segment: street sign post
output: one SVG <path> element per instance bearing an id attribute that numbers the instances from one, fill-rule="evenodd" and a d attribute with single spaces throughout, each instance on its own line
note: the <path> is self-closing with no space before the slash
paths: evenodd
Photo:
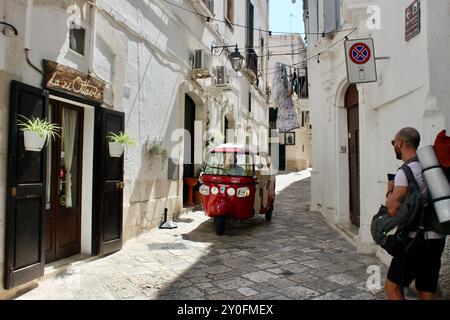
<path id="1" fill-rule="evenodd" d="M 361 39 L 347 40 L 345 43 L 345 48 L 347 69 L 348 81 L 353 84 L 362 83 L 375 82 L 377 81 L 377 77 L 373 39 L 369 38 L 367 39 Z"/>

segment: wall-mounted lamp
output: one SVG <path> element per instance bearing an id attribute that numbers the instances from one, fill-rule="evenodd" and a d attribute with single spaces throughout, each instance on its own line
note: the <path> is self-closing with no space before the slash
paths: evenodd
<path id="1" fill-rule="evenodd" d="M 4 36 L 9 37 L 17 36 L 18 34 L 18 30 L 12 25 L 8 23 L 1 21 L 0 20 L 0 25 L 4 25 L 3 30 L 1 31 Z"/>
<path id="2" fill-rule="evenodd" d="M 235 51 L 228 56 L 231 62 L 233 70 L 238 73 L 242 68 L 244 59 L 246 59 L 244 57 L 239 51 L 238 45 L 236 44 L 237 45 L 217 46 L 211 46 L 211 53 L 217 56 L 220 56 L 225 48 L 230 48 L 234 47 Z M 220 53 L 216 50 L 221 49 Z"/>

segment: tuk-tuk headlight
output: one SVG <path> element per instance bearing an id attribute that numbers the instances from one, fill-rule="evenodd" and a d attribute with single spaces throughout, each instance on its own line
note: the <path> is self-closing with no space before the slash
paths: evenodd
<path id="1" fill-rule="evenodd" d="M 250 194 L 250 189 L 247 187 L 243 187 L 245 188 L 239 188 L 237 191 L 237 197 L 241 198 L 248 197 Z"/>
<path id="2" fill-rule="evenodd" d="M 235 196 L 236 192 L 237 191 L 233 188 L 228 188 L 227 190 L 227 194 L 231 197 Z"/>
<path id="3" fill-rule="evenodd" d="M 211 192 L 213 195 L 217 195 L 219 192 L 218 188 L 217 187 L 213 187 L 211 188 Z"/>
<path id="4" fill-rule="evenodd" d="M 203 185 L 201 185 L 199 189 L 199 191 L 201 194 L 206 196 L 210 194 L 210 190 L 209 186 Z"/>

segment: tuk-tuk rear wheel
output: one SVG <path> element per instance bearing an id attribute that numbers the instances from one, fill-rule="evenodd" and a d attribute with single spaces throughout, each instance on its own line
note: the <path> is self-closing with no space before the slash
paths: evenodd
<path id="1" fill-rule="evenodd" d="M 270 222 L 272 218 L 272 213 L 273 213 L 272 209 L 270 210 L 269 211 L 265 213 L 265 218 L 267 222 Z"/>
<path id="2" fill-rule="evenodd" d="M 222 236 L 224 233 L 225 232 L 226 220 L 224 216 L 219 216 L 221 217 L 216 217 L 214 222 L 215 224 L 215 229 L 216 233 L 218 236 Z"/>
<path id="3" fill-rule="evenodd" d="M 267 222 L 270 222 L 272 220 L 273 208 L 274 210 L 273 205 L 272 203 L 270 210 L 269 211 L 265 213 L 265 218 Z"/>

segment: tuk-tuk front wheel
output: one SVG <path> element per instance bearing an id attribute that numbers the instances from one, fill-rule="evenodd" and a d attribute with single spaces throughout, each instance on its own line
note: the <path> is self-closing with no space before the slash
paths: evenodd
<path id="1" fill-rule="evenodd" d="M 226 223 L 226 220 L 224 216 L 218 216 L 220 217 L 216 217 L 214 221 L 216 234 L 219 236 L 220 236 L 224 235 Z"/>

